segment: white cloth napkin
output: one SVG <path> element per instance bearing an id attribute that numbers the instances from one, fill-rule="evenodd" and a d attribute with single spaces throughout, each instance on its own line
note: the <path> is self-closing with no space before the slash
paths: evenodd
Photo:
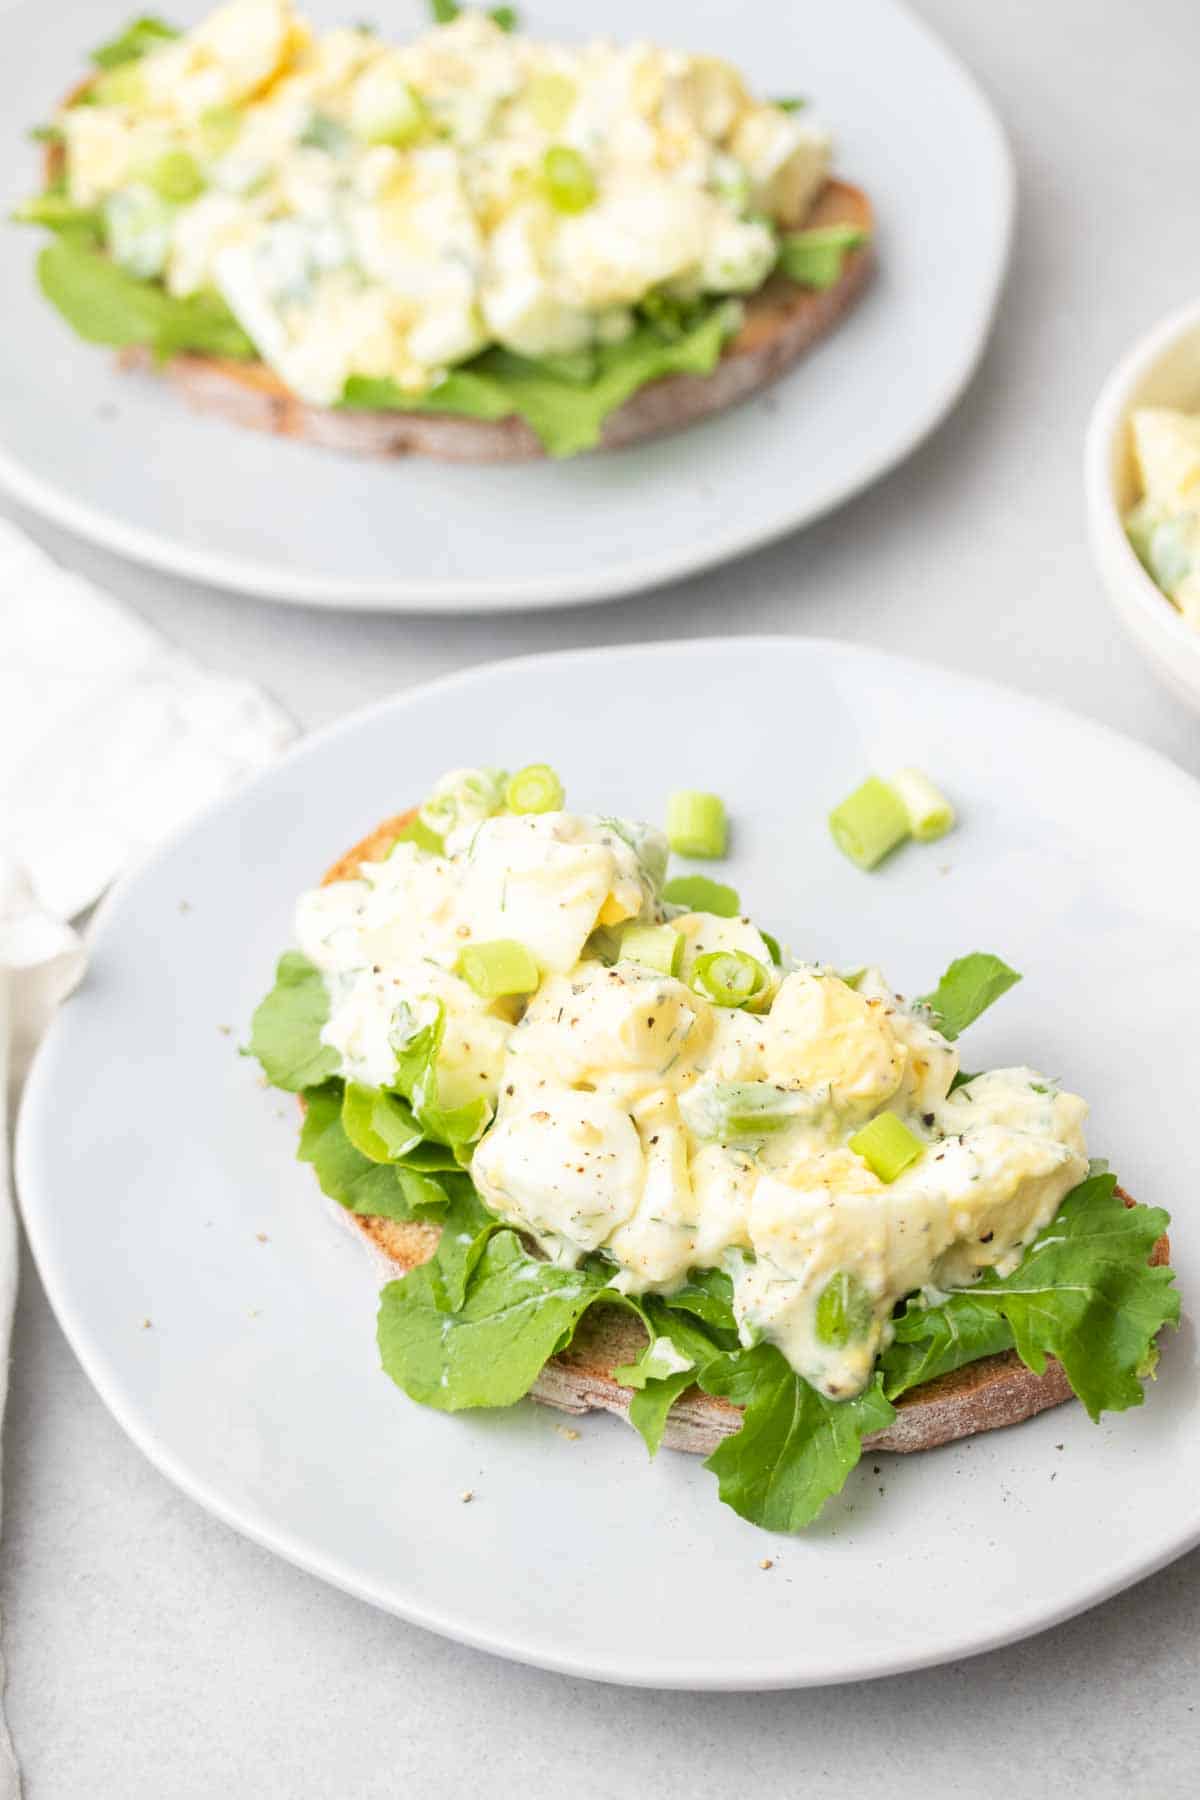
<path id="1" fill-rule="evenodd" d="M 16 1229 L 9 1169 L 8 1120 L 32 1050 L 51 1013 L 84 975 L 85 941 L 72 925 L 120 873 L 193 812 L 278 754 L 294 733 L 289 719 L 252 684 L 207 673 L 89 583 L 64 571 L 7 522 L 0 518 L 0 1424 L 7 1388 L 10 1336 L 17 1277 Z M 0 1703 L 0 1800 L 19 1796 L 19 1774 Z"/>

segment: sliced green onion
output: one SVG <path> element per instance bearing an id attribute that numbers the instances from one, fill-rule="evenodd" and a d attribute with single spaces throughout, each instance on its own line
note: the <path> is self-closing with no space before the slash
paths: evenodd
<path id="1" fill-rule="evenodd" d="M 667 797 L 666 833 L 670 849 L 680 855 L 718 859 L 725 856 L 727 841 L 727 823 L 724 803 L 717 795 L 693 790 L 676 790 Z"/>
<path id="2" fill-rule="evenodd" d="M 501 939 L 465 947 L 459 956 L 458 973 L 477 994 L 488 999 L 533 992 L 537 987 L 540 979 L 538 965 L 531 952 L 519 941 Z"/>
<path id="3" fill-rule="evenodd" d="M 593 204 L 597 192 L 595 178 L 587 161 L 580 152 L 568 146 L 556 145 L 547 149 L 542 160 L 542 181 L 547 198 L 556 210 L 570 214 L 581 213 Z"/>
<path id="4" fill-rule="evenodd" d="M 450 23 L 459 16 L 461 8 L 456 0 L 430 0 L 430 9 L 435 23 L 442 24 Z"/>
<path id="5" fill-rule="evenodd" d="M 849 1140 L 849 1148 L 864 1160 L 875 1175 L 882 1181 L 889 1184 L 922 1156 L 926 1145 L 894 1113 L 882 1113 L 873 1118 Z"/>
<path id="6" fill-rule="evenodd" d="M 511 812 L 519 814 L 542 813 L 561 810 L 565 797 L 563 785 L 554 770 L 545 763 L 526 766 L 511 777 L 505 791 L 505 803 Z"/>
<path id="7" fill-rule="evenodd" d="M 762 998 L 770 988 L 771 980 L 768 970 L 756 959 L 745 952 L 734 950 L 719 950 L 704 954 L 697 959 L 691 971 L 691 987 L 715 1004 L 724 1007 L 745 1007 Z"/>
<path id="8" fill-rule="evenodd" d="M 680 1097 L 680 1110 L 689 1129 L 701 1140 L 726 1145 L 759 1140 L 786 1127 L 798 1118 L 811 1116 L 814 1109 L 812 1097 L 804 1092 L 782 1089 L 768 1082 L 702 1082 Z"/>
<path id="9" fill-rule="evenodd" d="M 815 1312 L 815 1334 L 819 1342 L 834 1348 L 842 1348 L 868 1335 L 873 1319 L 873 1309 L 869 1295 L 859 1278 L 850 1271 L 839 1271 L 830 1280 L 819 1296 Z"/>
<path id="10" fill-rule="evenodd" d="M 575 83 L 566 75 L 553 71 L 533 76 L 525 90 L 525 102 L 538 125 L 547 132 L 557 132 L 561 129 L 574 106 L 578 91 Z"/>
<path id="11" fill-rule="evenodd" d="M 684 948 L 684 936 L 668 924 L 654 926 L 631 925 L 623 932 L 620 942 L 620 958 L 665 975 L 676 976 L 682 963 Z"/>
<path id="12" fill-rule="evenodd" d="M 910 767 L 901 770 L 893 776 L 890 783 L 906 812 L 911 833 L 918 841 L 932 841 L 944 835 L 955 826 L 956 816 L 950 801 L 921 770 Z"/>
<path id="13" fill-rule="evenodd" d="M 738 916 L 741 910 L 740 899 L 736 890 L 730 886 L 716 882 L 703 875 L 690 875 L 673 878 L 662 888 L 662 898 L 671 904 L 683 906 L 694 912 L 704 912 L 720 917 L 729 918 Z"/>
<path id="14" fill-rule="evenodd" d="M 185 204 L 195 199 L 204 190 L 204 179 L 193 156 L 185 150 L 176 149 L 163 152 L 145 171 L 146 182 L 162 199 L 173 204 Z"/>
<path id="15" fill-rule="evenodd" d="M 837 845 L 847 857 L 862 869 L 871 869 L 910 834 L 909 817 L 897 793 L 878 777 L 872 776 L 829 813 L 829 827 Z"/>
<path id="16" fill-rule="evenodd" d="M 214 158 L 222 155 L 230 149 L 240 133 L 244 117 L 238 109 L 230 105 L 219 105 L 207 109 L 201 114 L 198 122 L 205 154 Z"/>
<path id="17" fill-rule="evenodd" d="M 519 26 L 519 16 L 517 8 L 505 5 L 488 8 L 488 16 L 499 28 L 507 33 L 513 33 Z"/>
<path id="18" fill-rule="evenodd" d="M 780 943 L 771 933 L 760 927 L 759 934 L 768 949 L 774 964 L 777 968 L 782 966 L 783 959 Z"/>
<path id="19" fill-rule="evenodd" d="M 444 843 L 442 838 L 423 823 L 419 816 L 414 816 L 396 835 L 392 848 L 402 843 L 412 843 L 420 849 L 436 855 L 444 855 Z"/>

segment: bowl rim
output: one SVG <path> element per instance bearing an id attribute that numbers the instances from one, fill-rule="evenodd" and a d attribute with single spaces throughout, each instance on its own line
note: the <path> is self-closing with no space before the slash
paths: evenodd
<path id="1" fill-rule="evenodd" d="M 1132 394 L 1144 378 L 1172 347 L 1191 334 L 1200 335 L 1200 303 L 1199 299 L 1174 310 L 1135 342 L 1109 374 L 1093 406 L 1085 437 L 1085 487 L 1095 552 L 1112 566 L 1113 584 L 1120 579 L 1123 601 L 1135 607 L 1147 630 L 1157 632 L 1185 657 L 1193 657 L 1200 666 L 1200 632 L 1185 621 L 1144 568 L 1128 540 L 1112 488 L 1112 452 L 1118 434 L 1126 429 Z"/>

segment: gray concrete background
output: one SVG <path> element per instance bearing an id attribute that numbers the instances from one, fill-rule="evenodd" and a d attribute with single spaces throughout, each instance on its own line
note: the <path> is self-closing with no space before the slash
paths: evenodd
<path id="1" fill-rule="evenodd" d="M 439 1800 L 480 1792 L 553 1797 L 782 1795 L 816 1788 L 828 1800 L 875 1788 L 898 1800 L 944 1793 L 1169 1800 L 1195 1792 L 1200 1552 L 1083 1618 L 1025 1644 L 954 1667 L 854 1688 L 762 1696 L 682 1696 L 607 1689 L 508 1665 L 428 1636 L 319 1585 L 209 1519 L 146 1464 L 110 1419 L 76 1365 L 27 1265 L 16 1333 L 6 1456 L 3 1571 L 11 1721 L 31 1800 L 292 1800 L 408 1794 Z M 1200 288 L 1195 209 L 1200 159 L 1196 106 L 1200 13 L 1193 0 L 920 1 L 918 10 L 959 51 L 994 98 L 1010 133 L 1021 174 L 1016 256 L 993 341 L 972 390 L 949 422 L 905 468 L 813 530 L 710 577 L 604 608 L 505 619 L 420 621 L 278 609 L 156 577 L 23 519 L 65 563 L 93 575 L 206 662 L 255 675 L 309 728 L 442 670 L 545 648 L 730 632 L 786 631 L 867 641 L 1001 680 L 1112 723 L 1200 773 L 1198 722 L 1159 688 L 1112 622 L 1086 553 L 1080 475 L 1082 429 L 1098 384 L 1131 338 Z"/>

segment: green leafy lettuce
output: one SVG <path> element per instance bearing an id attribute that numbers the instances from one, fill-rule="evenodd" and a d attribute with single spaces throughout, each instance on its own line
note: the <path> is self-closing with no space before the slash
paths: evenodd
<path id="1" fill-rule="evenodd" d="M 778 265 L 780 272 L 799 285 L 820 291 L 833 287 L 841 276 L 846 255 L 866 243 L 869 235 L 864 229 L 844 224 L 837 224 L 784 234 L 780 239 Z"/>
<path id="2" fill-rule="evenodd" d="M 714 1360 L 701 1373 L 700 1384 L 706 1392 L 729 1399 L 744 1409 L 741 1428 L 717 1447 L 704 1465 L 717 1476 L 720 1498 L 742 1517 L 774 1531 L 793 1532 L 812 1522 L 830 1496 L 836 1494 L 859 1459 L 864 1436 L 887 1428 L 896 1414 L 884 1395 L 879 1374 L 862 1394 L 848 1401 L 828 1401 L 791 1368 L 781 1352 L 769 1344 L 761 1344 Z"/>
<path id="3" fill-rule="evenodd" d="M 491 1234 L 477 1257 L 460 1307 L 448 1312 L 439 1303 L 439 1257 L 385 1287 L 379 1304 L 378 1341 L 384 1371 L 412 1398 L 444 1411 L 510 1405 L 528 1393 L 545 1363 L 570 1340 L 580 1319 L 606 1288 L 605 1274 L 594 1268 L 571 1270 L 530 1258 L 511 1229 Z"/>
<path id="4" fill-rule="evenodd" d="M 923 997 L 923 1003 L 930 1011 L 934 1024 L 946 1039 L 954 1040 L 990 1006 L 1022 978 L 998 957 L 990 953 L 974 952 L 957 959 L 950 964 L 932 993 Z"/>
<path id="5" fill-rule="evenodd" d="M 336 1073 L 340 1060 L 337 1051 L 321 1043 L 321 1031 L 329 1017 L 329 998 L 321 972 L 298 951 L 286 951 L 277 964 L 275 985 L 253 1014 L 249 1052 L 258 1059 L 270 1084 L 291 1093 L 318 1086 Z"/>
<path id="6" fill-rule="evenodd" d="M 911 1300 L 896 1325 L 895 1341 L 881 1361 L 887 1393 L 893 1398 L 919 1383 L 1011 1346 L 1034 1373 L 1043 1374 L 1048 1354 L 1060 1361 L 1072 1387 L 1094 1420 L 1105 1410 L 1123 1410 L 1143 1402 L 1140 1376 L 1157 1333 L 1167 1324 L 1178 1324 L 1180 1304 L 1170 1267 L 1149 1267 L 1148 1257 L 1170 1220 L 1163 1210 L 1125 1204 L 1110 1173 L 1093 1174 L 1067 1196 L 1053 1222 L 1039 1235 L 1011 1276 L 1001 1277 L 988 1270 L 973 1287 L 929 1308 Z"/>
<path id="7" fill-rule="evenodd" d="M 447 413 L 490 421 L 518 415 L 532 428 L 551 457 L 568 457 L 598 444 L 605 419 L 644 385 L 663 376 L 682 373 L 704 375 L 713 371 L 727 338 L 736 330 L 741 314 L 736 305 L 721 301 L 703 308 L 695 324 L 678 335 L 666 335 L 650 323 L 641 324 L 624 341 L 575 357 L 535 361 L 495 347 L 452 371 L 430 393 L 408 396 L 388 379 L 350 378 L 342 402 L 349 408 Z"/>
<path id="8" fill-rule="evenodd" d="M 140 59 L 145 55 L 180 36 L 179 30 L 157 17 L 146 15 L 134 19 L 114 38 L 93 51 L 90 58 L 94 65 L 103 70 L 110 70 Z"/>
<path id="9" fill-rule="evenodd" d="M 212 292 L 177 298 L 160 286 L 127 273 L 96 248 L 70 234 L 41 250 L 37 264 L 37 278 L 42 291 L 76 332 L 88 342 L 116 348 L 145 347 L 164 358 L 185 351 L 246 360 L 256 355 L 253 344 L 220 297 Z"/>

